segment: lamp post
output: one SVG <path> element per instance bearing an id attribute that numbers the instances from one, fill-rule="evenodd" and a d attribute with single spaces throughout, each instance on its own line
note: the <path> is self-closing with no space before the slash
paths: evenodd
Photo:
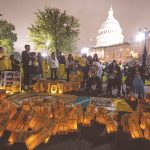
<path id="1" fill-rule="evenodd" d="M 142 63 L 143 67 L 146 67 L 147 63 L 146 64 L 147 60 L 147 36 L 149 35 L 150 31 L 146 30 L 148 29 L 146 28 L 145 27 L 143 33 L 140 28 L 139 33 L 137 36 L 137 40 L 140 41 L 144 40 L 144 48 L 142 56 Z"/>
<path id="2" fill-rule="evenodd" d="M 86 55 L 87 56 L 89 52 L 89 48 L 87 47 L 85 47 L 81 49 L 81 53 L 82 55 Z"/>

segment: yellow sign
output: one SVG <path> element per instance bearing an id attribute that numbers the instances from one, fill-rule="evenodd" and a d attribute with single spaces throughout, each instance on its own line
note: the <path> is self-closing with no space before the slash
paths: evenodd
<path id="1" fill-rule="evenodd" d="M 50 77 L 50 66 L 48 65 L 46 60 L 43 60 L 42 63 L 43 77 L 47 78 Z"/>
<path id="2" fill-rule="evenodd" d="M 11 70 L 12 68 L 10 59 L 6 56 L 2 56 L 4 57 L 0 57 L 0 71 Z"/>
<path id="3" fill-rule="evenodd" d="M 77 60 L 81 66 L 85 66 L 86 64 L 86 58 L 79 57 L 75 57 L 75 60 Z"/>
<path id="4" fill-rule="evenodd" d="M 120 111 L 129 112 L 133 112 L 133 110 L 131 108 L 124 99 L 114 99 L 112 103 L 113 103 L 116 111 Z"/>
<path id="5" fill-rule="evenodd" d="M 64 64 L 60 64 L 58 70 L 58 77 L 61 78 L 65 79 L 66 78 L 65 65 Z"/>

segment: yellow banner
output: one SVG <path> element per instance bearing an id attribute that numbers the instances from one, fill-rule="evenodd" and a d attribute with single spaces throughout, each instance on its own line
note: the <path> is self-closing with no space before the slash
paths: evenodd
<path id="1" fill-rule="evenodd" d="M 131 108 L 124 99 L 113 99 L 112 103 L 113 103 L 116 111 L 120 111 L 129 112 L 133 112 L 133 110 Z"/>
<path id="2" fill-rule="evenodd" d="M 77 60 L 81 66 L 85 66 L 86 64 L 86 58 L 79 57 L 75 57 L 75 60 Z"/>
<path id="3" fill-rule="evenodd" d="M 60 64 L 58 70 L 58 77 L 61 78 L 66 79 L 65 65 L 64 64 Z"/>

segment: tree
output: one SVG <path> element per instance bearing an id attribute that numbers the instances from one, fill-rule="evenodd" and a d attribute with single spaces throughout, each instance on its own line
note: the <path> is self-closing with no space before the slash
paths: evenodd
<path id="1" fill-rule="evenodd" d="M 14 45 L 13 43 L 17 41 L 17 34 L 16 34 L 12 31 L 15 31 L 15 26 L 12 24 L 7 22 L 6 20 L 0 19 L 0 46 L 4 47 L 5 49 L 5 53 L 8 55 L 12 54 L 11 53 L 14 49 Z M 2 16 L 1 13 L 0 16 Z"/>
<path id="2" fill-rule="evenodd" d="M 36 12 L 37 20 L 35 21 L 35 25 L 32 25 L 29 29 L 30 33 L 29 34 L 30 37 L 32 42 L 35 44 L 35 47 L 37 50 L 46 49 L 51 52 L 53 51 L 58 52 L 58 51 L 69 52 L 73 51 L 76 47 L 76 43 L 78 39 L 79 31 L 79 27 L 78 18 L 77 20 L 74 16 L 70 16 L 66 14 L 66 11 L 61 12 L 59 9 L 53 8 L 45 8 L 45 10 L 44 11 L 38 10 L 37 14 Z"/>

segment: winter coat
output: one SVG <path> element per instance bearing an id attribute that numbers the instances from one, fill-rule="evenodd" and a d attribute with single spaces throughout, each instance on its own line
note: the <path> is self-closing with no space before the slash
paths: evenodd
<path id="1" fill-rule="evenodd" d="M 133 67 L 129 68 L 128 70 L 127 77 L 125 81 L 125 83 L 127 86 L 131 86 L 132 84 L 137 71 L 140 73 L 140 76 L 144 84 L 145 82 L 145 71 L 143 67 L 142 66 L 137 68 Z"/>
<path id="2" fill-rule="evenodd" d="M 115 68 L 114 67 L 112 64 L 108 67 L 108 79 L 111 79 L 109 78 L 114 79 L 118 81 L 121 81 L 122 75 L 120 67 L 117 65 L 116 64 L 115 73 L 113 69 Z"/>
<path id="3" fill-rule="evenodd" d="M 51 68 L 58 68 L 59 67 L 59 63 L 56 57 L 55 58 L 54 60 L 51 56 L 49 59 L 50 60 L 48 60 Z"/>

